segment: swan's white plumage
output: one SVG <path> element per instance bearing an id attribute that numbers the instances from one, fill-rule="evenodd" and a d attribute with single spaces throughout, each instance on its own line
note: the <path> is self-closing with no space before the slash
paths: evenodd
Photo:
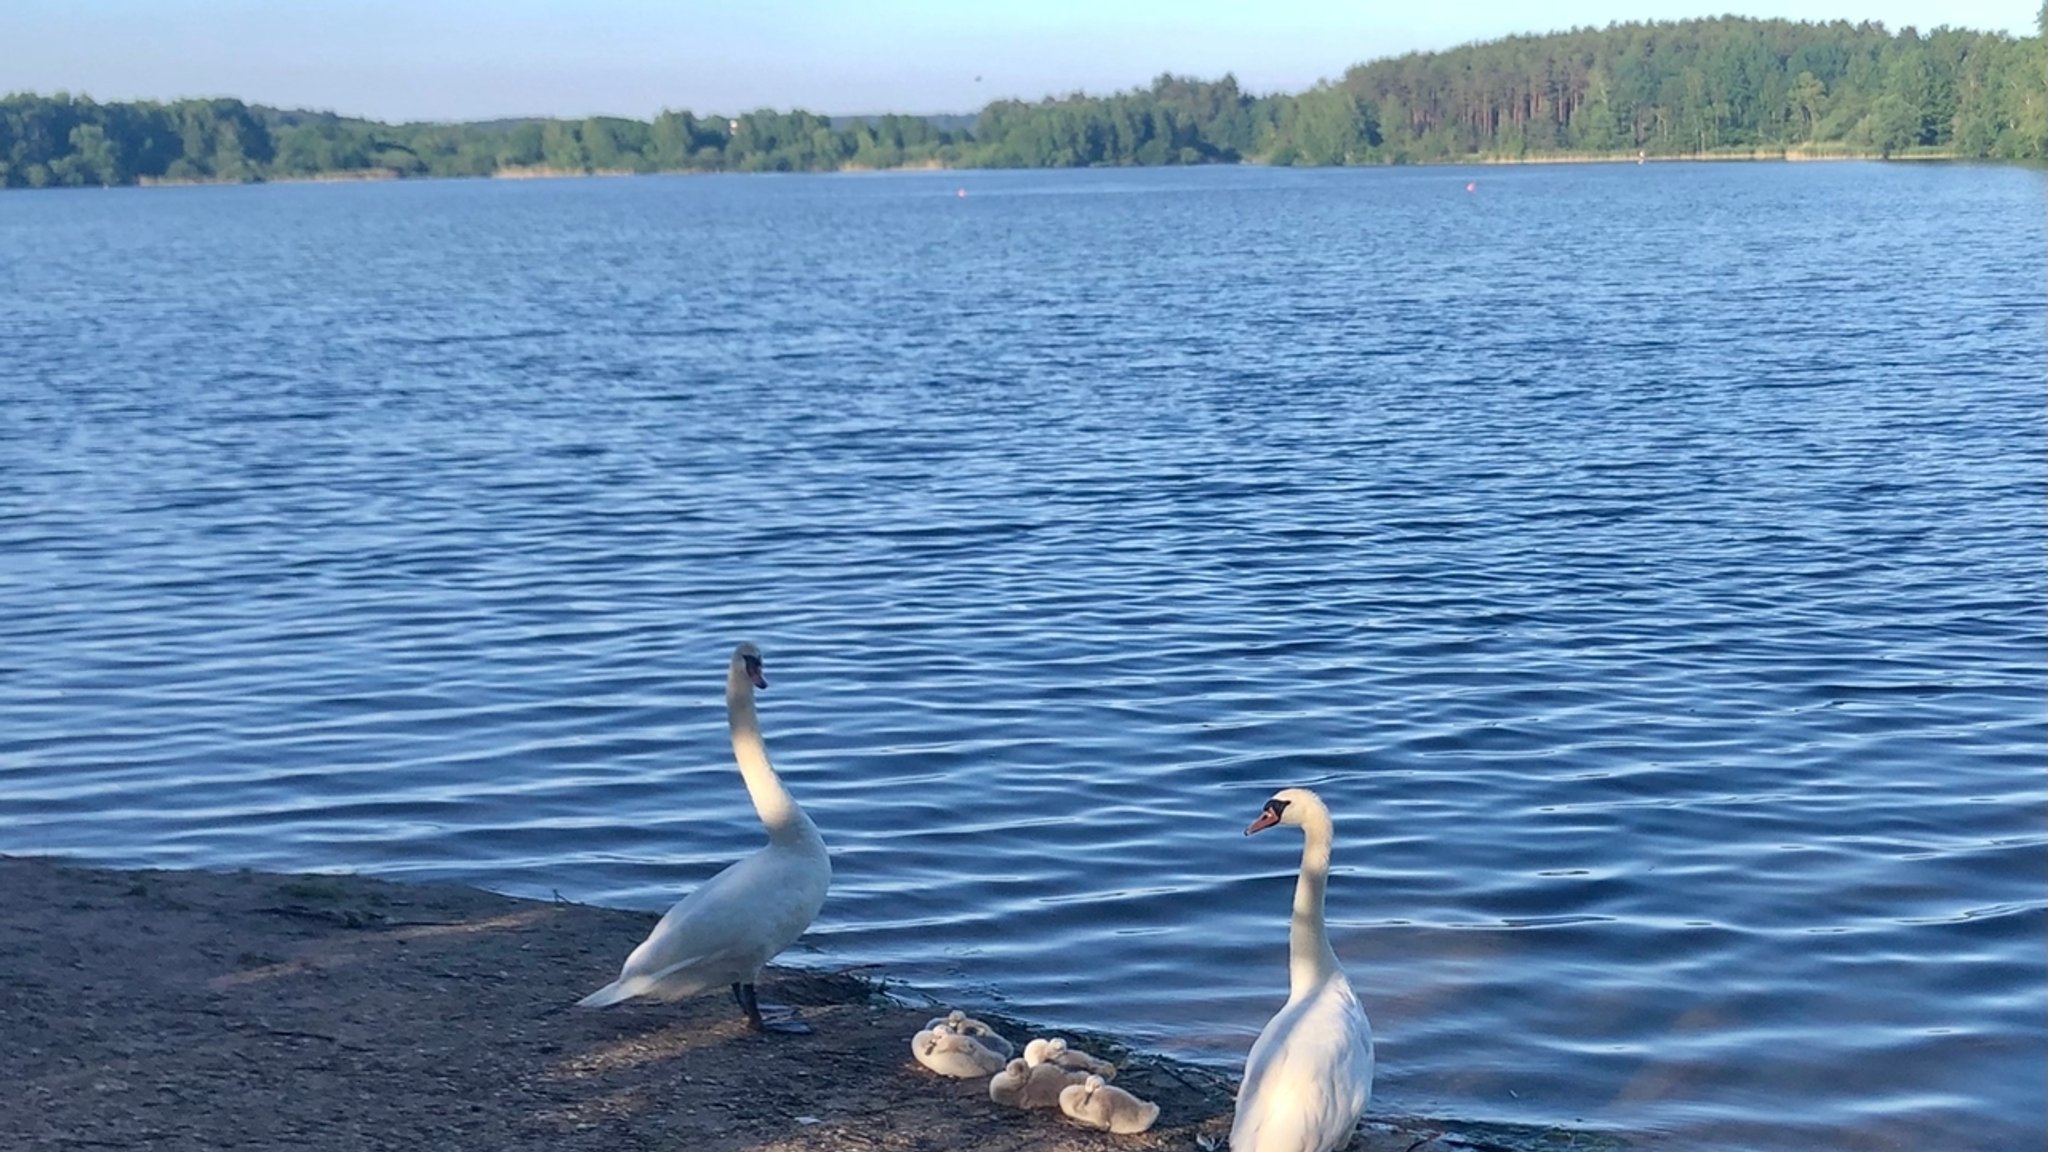
<path id="1" fill-rule="evenodd" d="M 599 1007 L 638 997 L 680 999 L 729 984 L 754 984 L 763 966 L 803 934 L 822 906 L 831 877 L 830 858 L 818 831 L 781 782 L 767 756 L 755 712 L 752 692 L 761 679 L 759 651 L 744 643 L 734 651 L 728 675 L 727 701 L 734 754 L 757 812 L 769 834 L 769 844 L 719 872 L 673 906 L 625 961 L 618 979 L 578 1001 L 581 1006 Z"/>
<path id="2" fill-rule="evenodd" d="M 1230 1141 L 1231 1152 L 1332 1152 L 1348 1143 L 1369 1102 L 1374 1063 L 1370 1024 L 1328 942 L 1323 908 L 1334 828 L 1327 808 L 1313 791 L 1287 788 L 1276 794 L 1247 833 L 1281 822 L 1304 829 L 1304 849 L 1290 929 L 1290 997 L 1265 1027 L 1250 1051 L 1239 1090 Z"/>

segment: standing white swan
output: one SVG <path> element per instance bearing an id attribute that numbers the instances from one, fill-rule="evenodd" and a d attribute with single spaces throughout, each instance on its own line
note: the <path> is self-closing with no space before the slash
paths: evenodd
<path id="1" fill-rule="evenodd" d="M 1238 1095 L 1230 1140 L 1230 1152 L 1331 1152 L 1348 1144 L 1370 1098 L 1374 1061 L 1371 1027 L 1328 941 L 1324 909 L 1334 827 L 1327 807 L 1313 791 L 1289 787 L 1276 793 L 1245 832 L 1246 836 L 1277 824 L 1300 826 L 1304 832 L 1304 847 L 1290 925 L 1290 996 L 1251 1047 Z"/>
<path id="2" fill-rule="evenodd" d="M 752 1029 L 805 1034 L 812 1030 L 789 1011 L 769 1006 L 776 1015 L 764 1018 L 754 986 L 762 967 L 804 933 L 822 906 L 832 873 L 828 853 L 817 829 L 784 786 L 768 758 L 756 716 L 753 690 L 766 687 L 760 651 L 749 642 L 738 645 L 730 662 L 726 700 L 734 754 L 756 812 L 768 831 L 769 844 L 717 873 L 673 906 L 625 961 L 618 979 L 578 1001 L 581 1006 L 600 1007 L 643 996 L 676 1001 L 727 983 Z"/>

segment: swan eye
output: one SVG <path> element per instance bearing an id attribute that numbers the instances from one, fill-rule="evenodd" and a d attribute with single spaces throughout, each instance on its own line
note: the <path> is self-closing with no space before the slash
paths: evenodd
<path id="1" fill-rule="evenodd" d="M 758 687 L 765 687 L 766 683 L 763 671 L 761 657 L 749 654 L 743 657 L 745 670 L 750 680 Z"/>
<path id="2" fill-rule="evenodd" d="M 1278 820 L 1282 818 L 1285 810 L 1289 806 L 1290 801 L 1276 798 L 1268 801 L 1263 810 L 1274 819 Z"/>

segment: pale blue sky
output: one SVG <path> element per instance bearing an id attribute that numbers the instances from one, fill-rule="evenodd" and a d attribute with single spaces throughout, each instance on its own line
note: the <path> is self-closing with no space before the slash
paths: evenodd
<path id="1" fill-rule="evenodd" d="M 1672 19 L 1723 12 L 1802 19 L 1879 19 L 1891 27 L 1952 25 L 2029 34 L 2039 0 L 1554 0 L 1550 3 L 1346 3 L 1328 0 L 1045 0 L 1009 5 L 978 0 L 666 0 L 0 0 L 0 91 L 72 91 L 104 100 L 226 94 L 277 106 L 320 108 L 385 119 L 469 119 L 521 114 L 649 116 L 663 107 L 730 112 L 765 106 L 838 113 L 974 111 L 993 98 L 1131 87 L 1165 71 L 1214 77 L 1231 70 L 1254 91 L 1296 90 L 1371 58 L 1523 32 L 1621 20 Z"/>

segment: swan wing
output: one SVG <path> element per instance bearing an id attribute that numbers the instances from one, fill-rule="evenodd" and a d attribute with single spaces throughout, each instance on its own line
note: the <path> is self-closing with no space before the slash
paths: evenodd
<path id="1" fill-rule="evenodd" d="M 679 999 L 721 984 L 753 981 L 760 967 L 795 941 L 806 930 L 822 906 L 830 875 L 829 860 L 824 851 L 772 844 L 724 868 L 668 910 L 649 935 L 628 957 L 616 984 L 625 996 L 648 995 Z"/>

